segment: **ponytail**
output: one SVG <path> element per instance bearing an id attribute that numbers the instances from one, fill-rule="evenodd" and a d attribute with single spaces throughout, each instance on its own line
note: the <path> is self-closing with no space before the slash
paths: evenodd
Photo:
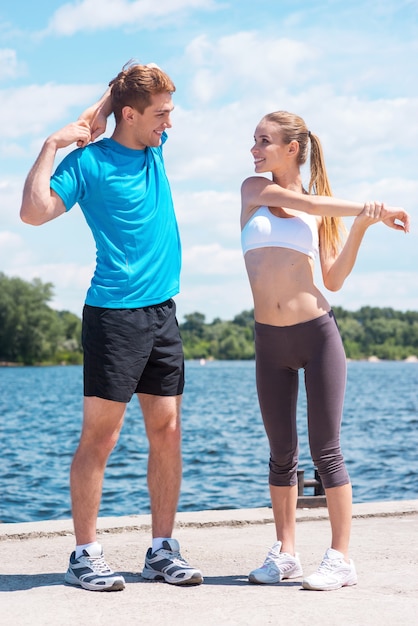
<path id="1" fill-rule="evenodd" d="M 326 169 L 322 147 L 318 137 L 309 131 L 309 135 L 311 143 L 310 160 L 310 178 L 308 190 L 309 194 L 324 196 L 333 196 Z M 325 250 L 326 254 L 336 255 L 341 248 L 346 229 L 342 218 L 323 216 L 321 227 L 323 230 Z"/>
<path id="2" fill-rule="evenodd" d="M 299 143 L 298 165 L 302 166 L 307 160 L 309 153 L 309 139 L 310 141 L 310 180 L 308 190 L 309 194 L 325 196 L 332 196 L 332 193 L 326 170 L 322 147 L 318 137 L 309 131 L 304 121 L 300 116 L 284 111 L 277 111 L 266 115 L 263 119 L 275 123 L 279 126 L 283 142 L 287 144 L 294 140 Z M 322 222 L 323 244 L 327 255 L 336 255 L 341 248 L 346 230 L 343 220 L 340 218 L 323 216 Z"/>

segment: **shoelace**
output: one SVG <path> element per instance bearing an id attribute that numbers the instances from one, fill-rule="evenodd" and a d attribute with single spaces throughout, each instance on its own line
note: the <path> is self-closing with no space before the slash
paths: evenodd
<path id="1" fill-rule="evenodd" d="M 93 556 L 84 557 L 91 563 L 92 569 L 94 572 L 98 572 L 103 574 L 107 573 L 111 573 L 111 570 L 105 561 L 103 555 L 95 557 Z"/>
<path id="2" fill-rule="evenodd" d="M 163 552 L 165 556 L 171 560 L 171 561 L 177 565 L 184 565 L 188 566 L 187 562 L 186 561 L 181 555 L 179 552 L 166 550 L 162 549 L 158 551 L 159 553 Z"/>
<path id="3" fill-rule="evenodd" d="M 321 572 L 326 573 L 332 571 L 335 569 L 333 565 L 337 561 L 328 558 L 324 558 L 321 563 L 318 569 L 318 572 Z"/>
<path id="4" fill-rule="evenodd" d="M 265 560 L 264 565 L 266 565 L 270 563 L 275 563 L 278 558 L 279 560 L 283 558 L 283 553 L 274 551 L 275 550 L 270 550 L 267 555 Z"/>

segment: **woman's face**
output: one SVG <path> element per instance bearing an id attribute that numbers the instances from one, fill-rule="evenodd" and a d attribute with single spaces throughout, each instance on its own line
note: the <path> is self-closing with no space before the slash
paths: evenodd
<path id="1" fill-rule="evenodd" d="M 262 120 L 256 128 L 254 138 L 255 143 L 251 149 L 254 160 L 255 171 L 259 173 L 271 171 L 279 167 L 285 156 L 287 146 L 282 143 L 280 128 L 277 124 L 264 120 Z"/>

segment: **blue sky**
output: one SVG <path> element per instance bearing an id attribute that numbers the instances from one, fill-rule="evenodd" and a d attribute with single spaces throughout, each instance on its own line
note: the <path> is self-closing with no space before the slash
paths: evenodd
<path id="1" fill-rule="evenodd" d="M 181 294 L 176 298 L 179 318 L 196 311 L 206 314 L 207 322 L 217 317 L 226 320 L 253 306 L 240 248 L 239 220 L 240 204 L 239 190 L 242 180 L 254 172 L 250 151 L 255 126 L 266 112 L 282 109 L 298 113 L 321 139 L 334 196 L 358 201 L 379 200 L 408 209 L 412 217 L 412 231 L 406 236 L 377 223 L 367 232 L 355 269 L 340 292 L 326 293 L 331 303 L 353 311 L 364 305 L 418 311 L 418 0 L 329 0 L 325 1 L 233 0 L 81 0 L 74 2 L 20 0 L 1 4 L 0 14 L 0 272 L 28 280 L 38 277 L 55 285 L 54 307 L 80 313 L 94 267 L 95 245 L 78 207 L 51 223 L 35 228 L 21 223 L 18 216 L 24 180 L 47 135 L 72 120 L 101 95 L 109 82 L 129 59 L 158 63 L 175 82 L 173 125 L 164 151 L 183 242 L 183 264 Z"/>

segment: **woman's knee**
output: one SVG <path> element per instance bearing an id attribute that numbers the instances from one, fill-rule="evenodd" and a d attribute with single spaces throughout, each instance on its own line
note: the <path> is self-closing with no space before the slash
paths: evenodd
<path id="1" fill-rule="evenodd" d="M 269 468 L 269 484 L 273 486 L 292 486 L 297 484 L 297 474 L 298 458 L 293 454 L 289 454 L 281 457 L 273 456 L 270 457 Z"/>
<path id="2" fill-rule="evenodd" d="M 343 456 L 340 450 L 331 454 L 323 455 L 313 459 L 314 464 L 318 471 L 324 488 L 326 489 L 341 486 L 350 482 L 350 480 Z"/>

